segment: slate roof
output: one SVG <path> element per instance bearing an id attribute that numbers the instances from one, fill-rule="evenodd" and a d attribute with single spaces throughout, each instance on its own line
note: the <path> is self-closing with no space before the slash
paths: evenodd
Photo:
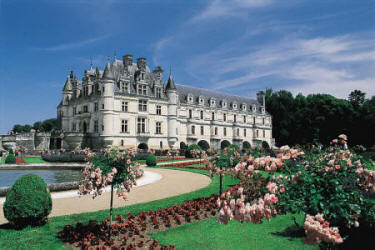
<path id="1" fill-rule="evenodd" d="M 258 111 L 261 104 L 256 100 L 247 98 L 239 96 L 227 94 L 209 90 L 178 84 L 176 84 L 177 92 L 179 96 L 180 103 L 188 103 L 187 98 L 189 94 L 193 95 L 193 103 L 198 105 L 198 100 L 199 96 L 204 97 L 204 106 L 210 106 L 210 98 L 215 98 L 216 103 L 216 107 L 221 107 L 221 101 L 226 100 L 228 109 L 233 109 L 232 106 L 233 103 L 237 103 L 237 110 L 241 110 L 241 104 L 246 104 L 247 108 L 246 109 L 247 111 L 251 111 L 251 106 L 256 105 Z"/>

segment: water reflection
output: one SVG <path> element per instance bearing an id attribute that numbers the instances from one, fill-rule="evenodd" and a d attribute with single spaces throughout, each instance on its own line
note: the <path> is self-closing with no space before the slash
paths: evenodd
<path id="1" fill-rule="evenodd" d="M 34 174 L 39 176 L 45 180 L 47 184 L 59 183 L 66 182 L 79 181 L 82 175 L 80 170 L 43 170 L 35 169 L 33 170 L 0 170 L 0 187 L 7 187 L 12 185 L 20 176 L 28 174 Z"/>

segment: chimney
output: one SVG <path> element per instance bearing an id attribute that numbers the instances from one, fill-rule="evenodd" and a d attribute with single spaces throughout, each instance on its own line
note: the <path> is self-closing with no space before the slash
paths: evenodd
<path id="1" fill-rule="evenodd" d="M 146 58 L 138 58 L 137 61 L 137 66 L 139 70 L 141 70 L 145 71 L 146 69 Z"/>
<path id="2" fill-rule="evenodd" d="M 129 54 L 123 56 L 123 61 L 124 67 L 128 66 L 132 66 L 133 60 L 133 56 Z"/>
<path id="3" fill-rule="evenodd" d="M 265 108 L 265 92 L 263 91 L 259 91 L 257 94 L 257 100 L 263 108 L 264 106 Z"/>

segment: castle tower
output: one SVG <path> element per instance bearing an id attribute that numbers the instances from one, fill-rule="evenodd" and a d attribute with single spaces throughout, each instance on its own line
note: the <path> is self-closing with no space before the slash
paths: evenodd
<path id="1" fill-rule="evenodd" d="M 177 141 L 177 114 L 178 96 L 177 91 L 171 72 L 170 73 L 166 86 L 166 93 L 168 97 L 169 101 L 168 102 L 168 143 L 170 147 L 171 148 L 175 147 L 175 145 Z"/>
<path id="2" fill-rule="evenodd" d="M 69 116 L 70 118 L 69 109 L 69 103 L 72 97 L 73 93 L 73 87 L 70 78 L 70 76 L 68 76 L 65 83 L 63 90 L 62 106 L 58 115 L 60 122 L 61 122 L 60 127 L 62 129 L 65 131 L 69 131 Z"/>
<path id="3" fill-rule="evenodd" d="M 101 81 L 104 92 L 102 94 L 102 104 L 104 104 L 104 108 L 102 111 L 103 119 L 103 123 L 104 129 L 102 133 L 102 136 L 109 137 L 107 136 L 112 136 L 114 132 L 114 115 L 115 117 L 114 110 L 114 83 L 115 79 L 112 71 L 111 68 L 109 58 L 108 60 Z M 112 139 L 108 138 L 104 138 L 104 140 L 105 146 L 113 144 L 112 143 Z"/>

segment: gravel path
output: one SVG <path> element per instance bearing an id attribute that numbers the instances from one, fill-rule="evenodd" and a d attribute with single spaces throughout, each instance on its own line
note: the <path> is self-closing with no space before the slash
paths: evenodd
<path id="1" fill-rule="evenodd" d="M 153 173 L 153 176 L 159 176 L 155 182 L 147 181 L 151 184 L 146 184 L 133 188 L 129 194 L 127 202 L 114 195 L 113 207 L 120 207 L 140 203 L 148 202 L 165 198 L 191 192 L 206 187 L 211 182 L 210 178 L 204 175 L 183 171 L 165 169 L 149 168 L 142 168 L 146 171 Z M 104 194 L 94 199 L 90 196 L 62 198 L 53 198 L 53 208 L 50 216 L 56 216 L 87 212 L 91 212 L 105 209 L 109 209 L 110 192 L 105 192 Z M 0 202 L 0 224 L 6 223 L 6 219 L 4 217 L 2 204 Z M 138 180 L 141 181 L 143 177 Z"/>

